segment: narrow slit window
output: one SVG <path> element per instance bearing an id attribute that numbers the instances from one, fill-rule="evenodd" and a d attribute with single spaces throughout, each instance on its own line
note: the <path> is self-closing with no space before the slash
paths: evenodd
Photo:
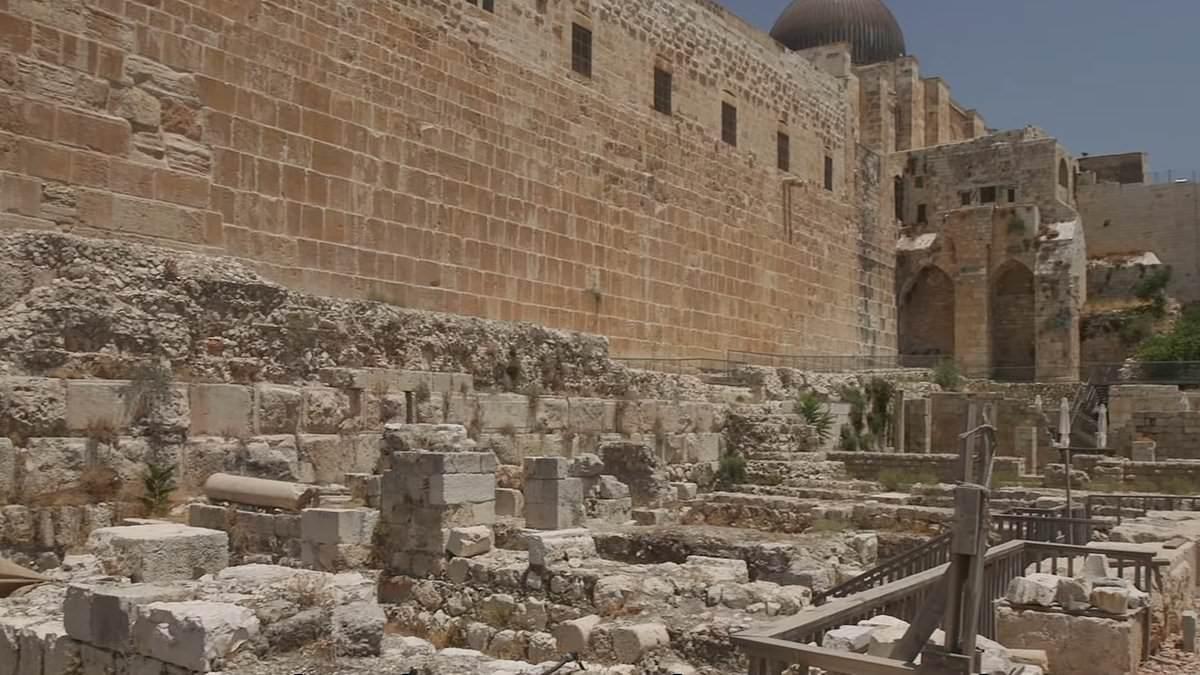
<path id="1" fill-rule="evenodd" d="M 654 107 L 657 112 L 667 115 L 671 115 L 673 111 L 672 102 L 673 77 L 671 73 L 660 68 L 655 68 L 654 73 Z"/>
<path id="2" fill-rule="evenodd" d="M 572 67 L 575 72 L 585 77 L 592 78 L 593 56 L 593 38 L 592 31 L 578 24 L 573 24 L 572 35 Z"/>
<path id="3" fill-rule="evenodd" d="M 824 165 L 824 185 L 826 191 L 834 191 L 834 161 L 832 157 L 826 155 Z"/>
<path id="4" fill-rule="evenodd" d="M 790 136 L 786 133 L 778 131 L 777 138 L 778 167 L 781 171 L 790 172 L 790 161 L 791 157 Z"/>
<path id="5" fill-rule="evenodd" d="M 973 196 L 971 191 L 960 191 L 960 197 L 961 205 L 966 206 L 971 205 Z"/>
<path id="6" fill-rule="evenodd" d="M 737 146 L 738 136 L 738 129 L 737 108 L 733 105 L 724 101 L 722 104 L 722 138 L 724 142 L 732 146 Z"/>
<path id="7" fill-rule="evenodd" d="M 927 216 L 927 204 L 919 204 L 917 208 L 917 224 L 927 224 L 928 221 Z"/>
<path id="8" fill-rule="evenodd" d="M 1017 200 L 1017 193 L 1015 188 L 1009 188 L 1007 192 L 1007 198 L 1009 203 L 1015 203 Z"/>

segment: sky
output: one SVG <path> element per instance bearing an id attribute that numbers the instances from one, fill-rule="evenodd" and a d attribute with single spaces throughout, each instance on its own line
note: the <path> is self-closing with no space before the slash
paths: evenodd
<path id="1" fill-rule="evenodd" d="M 1146 151 L 1154 171 L 1200 169 L 1200 45 L 1195 41 L 1200 24 L 1200 0 L 911 0 L 886 0 L 905 32 L 908 52 L 919 59 L 923 76 L 940 76 L 948 82 L 955 100 L 965 107 L 979 110 L 991 128 L 1010 129 L 1032 124 L 1054 135 L 1076 155 Z M 768 31 L 789 0 L 717 0 L 750 22 Z"/>

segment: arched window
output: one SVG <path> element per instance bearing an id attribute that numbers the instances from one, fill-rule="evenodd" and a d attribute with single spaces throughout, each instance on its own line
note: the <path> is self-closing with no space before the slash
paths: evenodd
<path id="1" fill-rule="evenodd" d="M 1058 181 L 1060 186 L 1064 188 L 1070 189 L 1070 170 L 1066 159 L 1060 159 L 1059 170 L 1059 176 Z"/>

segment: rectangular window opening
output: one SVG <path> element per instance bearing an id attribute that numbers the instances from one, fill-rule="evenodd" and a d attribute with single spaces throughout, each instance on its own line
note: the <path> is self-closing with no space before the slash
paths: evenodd
<path id="1" fill-rule="evenodd" d="M 1009 203 L 1014 203 L 1017 201 L 1016 196 L 1016 189 L 1010 187 L 1007 192 L 1007 198 Z"/>
<path id="2" fill-rule="evenodd" d="M 486 11 L 494 13 L 495 11 L 495 0 L 482 0 L 482 8 Z"/>
<path id="3" fill-rule="evenodd" d="M 826 155 L 824 166 L 824 185 L 826 191 L 834 191 L 834 162 L 832 157 Z"/>
<path id="4" fill-rule="evenodd" d="M 790 139 L 789 135 L 783 132 L 778 132 L 777 140 L 778 167 L 781 171 L 790 172 L 790 158 L 791 154 L 790 143 Z"/>
<path id="5" fill-rule="evenodd" d="M 972 199 L 973 195 L 971 191 L 962 191 L 960 193 L 961 205 L 967 206 L 972 204 Z"/>
<path id="6" fill-rule="evenodd" d="M 722 138 L 724 142 L 732 146 L 737 146 L 738 136 L 738 131 L 737 108 L 733 105 L 727 102 L 722 102 Z"/>
<path id="7" fill-rule="evenodd" d="M 980 190 L 980 201 L 984 204 L 995 203 L 997 199 L 997 188 L 993 186 L 994 187 L 985 187 Z"/>
<path id="8" fill-rule="evenodd" d="M 585 77 L 592 78 L 593 54 L 593 38 L 592 31 L 578 24 L 573 24 L 572 35 L 572 67 L 575 72 Z"/>
<path id="9" fill-rule="evenodd" d="M 927 204 L 919 204 L 917 208 L 917 220 L 918 224 L 927 224 L 928 221 L 927 216 Z"/>
<path id="10" fill-rule="evenodd" d="M 657 112 L 667 115 L 671 115 L 673 111 L 672 102 L 673 78 L 671 73 L 660 68 L 655 68 L 654 73 L 654 107 Z"/>

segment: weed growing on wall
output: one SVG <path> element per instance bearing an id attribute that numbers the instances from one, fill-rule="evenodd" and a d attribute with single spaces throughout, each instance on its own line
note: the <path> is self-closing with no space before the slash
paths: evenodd
<path id="1" fill-rule="evenodd" d="M 822 445 L 830 439 L 833 431 L 834 417 L 829 408 L 828 404 L 813 392 L 806 392 L 798 399 L 798 412 L 805 420 L 808 425 L 816 434 Z"/>

